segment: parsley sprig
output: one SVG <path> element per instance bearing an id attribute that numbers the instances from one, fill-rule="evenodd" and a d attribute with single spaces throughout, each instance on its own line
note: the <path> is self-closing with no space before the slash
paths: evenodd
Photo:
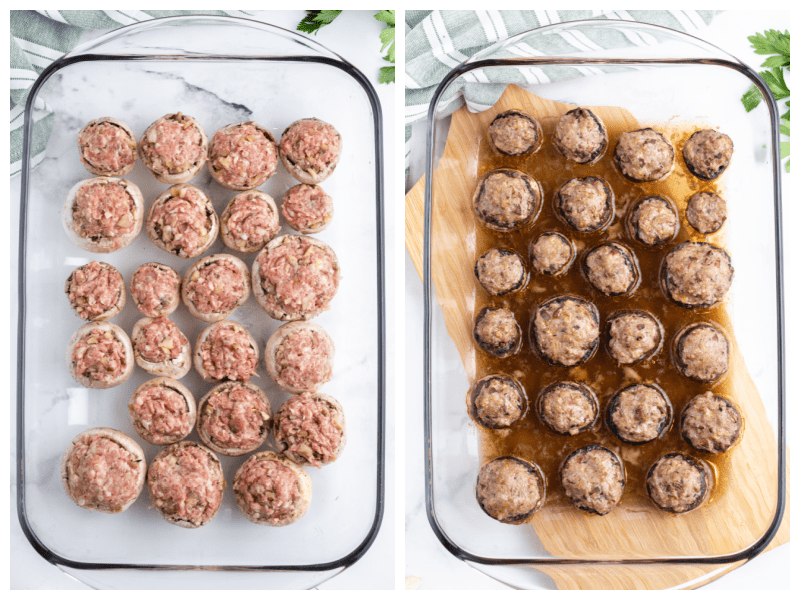
<path id="1" fill-rule="evenodd" d="M 790 70 L 790 35 L 788 30 L 782 33 L 776 30 L 768 30 L 761 34 L 747 37 L 757 55 L 770 55 L 761 66 L 768 69 L 759 73 L 772 92 L 777 102 L 790 97 L 790 91 L 784 77 L 783 69 Z M 757 106 L 762 99 L 762 94 L 754 84 L 741 98 L 745 109 L 748 113 Z M 789 136 L 790 128 L 790 101 L 786 101 L 787 111 L 780 117 L 781 121 L 780 129 L 782 134 Z M 781 159 L 789 157 L 789 141 L 781 142 Z M 790 161 L 786 162 L 786 171 L 790 172 Z"/>
<path id="2" fill-rule="evenodd" d="M 375 19 L 386 24 L 380 34 L 381 52 L 387 51 L 386 55 L 382 57 L 385 61 L 395 64 L 395 10 L 382 10 L 374 15 Z M 306 10 L 307 14 L 297 26 L 297 30 L 309 34 L 316 34 L 321 28 L 332 23 L 342 11 L 338 10 Z M 380 68 L 379 83 L 385 83 L 395 82 L 395 66 Z"/>

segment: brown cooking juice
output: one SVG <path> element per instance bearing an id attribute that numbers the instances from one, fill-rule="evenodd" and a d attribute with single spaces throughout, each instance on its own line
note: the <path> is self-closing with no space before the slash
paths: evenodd
<path id="1" fill-rule="evenodd" d="M 714 192 L 725 198 L 717 183 L 701 181 L 689 173 L 681 154 L 683 144 L 694 131 L 704 126 L 673 122 L 651 125 L 665 136 L 675 148 L 674 170 L 663 182 L 635 183 L 624 178 L 614 164 L 613 155 L 623 125 L 606 121 L 610 143 L 603 157 L 595 165 L 580 165 L 565 159 L 552 143 L 557 117 L 540 119 L 545 139 L 537 154 L 515 157 L 502 155 L 492 148 L 487 134 L 480 141 L 478 179 L 493 168 L 511 168 L 526 172 L 542 184 L 543 206 L 537 219 L 531 225 L 512 233 L 500 233 L 486 228 L 476 219 L 477 238 L 474 260 L 493 247 L 512 249 L 524 257 L 531 276 L 525 288 L 504 296 L 492 297 L 476 282 L 475 316 L 485 306 L 506 307 L 514 313 L 523 333 L 519 353 L 500 360 L 476 347 L 475 381 L 492 373 L 506 373 L 516 378 L 527 392 L 528 409 L 524 419 L 508 430 L 490 430 L 478 427 L 481 464 L 499 456 L 512 455 L 531 460 L 543 469 L 547 482 L 547 506 L 552 510 L 576 510 L 564 493 L 559 477 L 560 464 L 572 451 L 594 443 L 616 451 L 624 462 L 627 480 L 624 495 L 617 510 L 658 510 L 645 493 L 645 478 L 650 467 L 661 455 L 677 451 L 708 461 L 716 475 L 712 498 L 726 492 L 724 476 L 730 453 L 713 455 L 696 451 L 680 436 L 678 420 L 685 405 L 695 396 L 709 390 L 738 402 L 730 394 L 727 374 L 714 384 L 703 384 L 682 376 L 672 362 L 671 344 L 678 331 L 689 323 L 708 321 L 718 326 L 733 343 L 732 328 L 725 301 L 707 309 L 686 309 L 668 300 L 661 288 L 659 275 L 662 260 L 668 252 L 683 241 L 707 241 L 724 248 L 725 225 L 716 234 L 702 235 L 687 223 L 684 212 L 689 198 L 698 191 Z M 530 324 L 537 304 L 561 294 L 573 294 L 595 303 L 600 313 L 600 345 L 591 360 L 572 368 L 552 366 L 537 356 L 530 339 Z M 618 390 L 634 383 L 655 383 L 665 392 L 672 406 L 672 422 L 658 439 L 642 445 L 625 444 L 613 434 L 605 421 L 607 405 Z M 548 429 L 536 416 L 535 406 L 540 390 L 557 381 L 574 381 L 586 384 L 597 394 L 601 411 L 594 428 L 575 436 L 561 436 Z M 605 180 L 615 195 L 615 214 L 609 225 L 597 232 L 579 233 L 557 218 L 554 206 L 555 192 L 570 178 L 595 176 Z M 634 365 L 620 365 L 608 354 L 608 316 L 623 309 L 641 309 L 655 316 L 663 327 L 663 343 L 655 356 Z M 617 240 L 632 250 L 637 259 L 640 279 L 636 290 L 629 295 L 609 297 L 597 292 L 584 277 L 580 263 L 585 251 L 607 240 Z M 655 194 L 671 200 L 679 215 L 679 231 L 674 239 L 660 246 L 648 247 L 632 237 L 625 227 L 625 213 L 639 198 Z M 573 241 L 577 254 L 567 273 L 556 276 L 538 274 L 530 269 L 529 244 L 545 231 L 557 231 Z"/>

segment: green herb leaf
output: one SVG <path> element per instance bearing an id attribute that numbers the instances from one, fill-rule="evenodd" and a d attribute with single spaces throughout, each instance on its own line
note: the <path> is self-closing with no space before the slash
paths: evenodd
<path id="1" fill-rule="evenodd" d="M 331 23 L 343 11 L 339 10 L 306 10 L 307 14 L 297 26 L 297 30 L 310 34 L 312 33 L 316 35 L 317 31 L 322 27 Z"/>
<path id="2" fill-rule="evenodd" d="M 759 74 L 765 81 L 768 85 L 774 96 L 776 101 L 789 97 L 790 94 L 789 89 L 784 79 L 783 72 L 780 68 L 776 67 L 769 70 L 760 72 Z"/>
<path id="3" fill-rule="evenodd" d="M 741 101 L 744 106 L 746 112 L 750 112 L 761 102 L 762 96 L 760 92 L 756 86 L 752 85 L 750 89 L 742 96 Z"/>
<path id="4" fill-rule="evenodd" d="M 786 136 L 790 136 L 790 129 L 789 122 L 787 121 L 782 120 L 781 124 L 780 125 L 780 132 Z"/>
<path id="5" fill-rule="evenodd" d="M 388 45 L 393 43 L 395 39 L 395 27 L 386 27 L 381 31 L 380 36 L 382 46 L 381 50 L 383 51 Z"/>
<path id="6" fill-rule="evenodd" d="M 780 118 L 787 121 L 787 125 L 790 119 L 790 111 L 791 110 L 787 110 Z M 786 101 L 788 102 L 786 103 L 787 109 L 789 109 L 790 105 L 790 101 Z"/>
<path id="7" fill-rule="evenodd" d="M 770 29 L 761 34 L 758 33 L 753 36 L 749 36 L 748 39 L 757 54 L 765 55 L 772 54 L 784 55 L 788 57 L 790 53 L 790 35 L 787 29 L 783 34 L 779 31 Z"/>
<path id="8" fill-rule="evenodd" d="M 380 70 L 379 83 L 395 83 L 395 67 L 382 67 Z"/>
<path id="9" fill-rule="evenodd" d="M 788 66 L 790 64 L 790 60 L 788 56 L 771 56 L 760 66 L 769 68 L 778 67 Z"/>
<path id="10" fill-rule="evenodd" d="M 395 26 L 395 10 L 382 10 L 374 16 L 377 20 L 387 23 L 388 26 L 393 27 Z"/>

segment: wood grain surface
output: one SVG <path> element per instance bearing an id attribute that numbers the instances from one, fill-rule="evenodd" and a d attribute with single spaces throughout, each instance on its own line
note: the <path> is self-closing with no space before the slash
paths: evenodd
<path id="1" fill-rule="evenodd" d="M 750 377 L 735 339 L 731 339 L 730 367 L 728 393 L 743 410 L 747 430 L 741 443 L 730 452 L 724 493 L 716 495 L 711 503 L 692 513 L 676 516 L 656 510 L 618 509 L 599 519 L 575 510 L 545 505 L 530 523 L 549 554 L 566 558 L 623 559 L 732 554 L 754 543 L 768 527 L 774 513 L 777 474 L 776 441 L 756 387 Z M 438 164 L 434 185 L 432 280 L 449 334 L 457 348 L 470 381 L 475 377 L 475 349 L 471 334 L 476 296 L 476 283 L 473 273 L 476 242 L 476 227 L 470 200 L 479 173 L 478 156 L 481 141 L 494 115 L 515 107 L 541 118 L 560 116 L 574 106 L 547 101 L 511 85 L 492 109 L 476 114 L 462 108 L 453 115 L 443 156 Z M 553 578 L 561 589 L 658 589 L 702 586 L 742 563 L 726 565 L 710 565 L 566 567 L 536 567 Z M 422 268 L 424 203 L 424 180 L 420 180 L 406 196 L 406 245 L 419 274 Z M 620 107 L 591 107 L 611 129 L 630 130 L 641 127 L 635 117 Z M 789 540 L 788 498 L 785 518 L 770 548 Z"/>

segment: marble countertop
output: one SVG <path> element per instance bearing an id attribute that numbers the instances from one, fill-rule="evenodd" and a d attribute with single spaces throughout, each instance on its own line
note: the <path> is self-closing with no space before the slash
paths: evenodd
<path id="1" fill-rule="evenodd" d="M 486 575 L 450 554 L 434 535 L 426 517 L 423 474 L 424 460 L 422 401 L 423 298 L 421 280 L 406 252 L 405 277 L 405 426 L 405 574 L 424 590 L 441 589 L 509 589 L 508 585 Z M 717 45 L 758 70 L 764 59 L 753 52 L 746 37 L 768 29 L 789 29 L 789 12 L 756 12 L 730 11 L 717 16 L 711 25 L 696 35 Z M 790 573 L 790 543 L 760 555 L 750 562 L 704 587 L 703 589 L 788 589 Z M 796 364 L 799 356 L 800 321 L 790 308 L 800 301 L 797 273 L 798 255 L 796 240 L 792 239 L 788 224 L 793 222 L 798 213 L 789 194 L 790 175 L 783 174 L 785 267 L 787 320 L 786 325 L 787 366 Z M 413 125 L 409 171 L 405 188 L 410 189 L 424 172 L 424 122 Z M 798 378 L 789 367 L 787 374 L 787 400 L 794 397 L 792 390 L 798 390 Z M 554 589 L 552 580 L 542 576 L 532 584 L 538 587 Z M 788 432 L 793 431 L 792 404 L 789 400 Z"/>
<path id="2" fill-rule="evenodd" d="M 378 70 L 387 64 L 381 59 L 379 33 L 384 25 L 373 18 L 374 11 L 346 11 L 332 25 L 321 30 L 315 39 L 354 64 L 373 83 L 382 104 L 385 160 L 384 165 L 387 208 L 394 181 L 394 109 L 395 85 L 377 85 Z M 394 429 L 391 422 L 394 409 L 394 379 L 392 370 L 388 368 L 386 409 L 387 415 L 385 501 L 383 524 L 374 543 L 363 558 L 347 570 L 320 585 L 319 589 L 390 589 L 394 587 L 395 522 L 394 487 Z M 11 589 L 90 589 L 90 587 L 47 562 L 35 551 L 24 537 L 16 515 L 16 468 L 11 468 L 10 516 L 11 520 Z M 253 118 L 247 106 L 264 106 L 260 98 L 252 98 L 240 105 L 214 107 L 226 97 L 213 82 L 187 76 L 186 86 L 195 94 L 207 94 L 207 116 L 197 115 L 200 122 L 213 122 L 218 118 L 237 118 L 242 112 L 242 120 Z M 386 259 L 387 366 L 393 364 L 394 350 L 392 339 L 395 289 L 394 263 Z M 105 114 L 103 89 L 92 88 L 94 92 L 85 94 L 80 107 L 58 118 Z M 304 11 L 258 11 L 255 18 L 293 31 L 304 15 Z M 16 207 L 20 191 L 20 177 L 15 177 L 11 182 L 12 213 L 11 232 L 11 247 L 18 247 L 18 211 Z M 65 141 L 54 135 L 49 142 L 45 160 L 55 161 L 66 146 Z M 66 180 L 76 179 L 74 170 L 60 174 L 59 160 L 49 171 Z M 386 246 L 392 249 L 396 239 L 394 227 L 387 227 L 386 232 Z M 148 89 L 147 77 L 159 78 L 157 73 L 140 73 L 142 89 Z M 11 281 L 17 280 L 16 251 L 11 256 Z M 11 464 L 15 466 L 15 429 L 12 419 Z M 12 323 L 16 323 L 17 311 L 16 294 L 12 295 Z M 60 194 L 60 187 L 66 184 L 60 179 L 51 183 L 54 194 Z M 91 31 L 84 34 L 82 42 L 98 37 L 102 32 Z M 16 364 L 16 345 L 12 344 L 10 365 Z M 359 414 L 354 414 L 351 427 L 358 427 Z M 79 572 L 78 577 L 84 581 L 91 582 L 91 577 Z M 55 130 L 71 130 L 72 126 L 68 124 Z M 331 190 L 333 197 L 346 196 L 343 189 L 338 195 Z M 342 187 L 349 183 L 345 178 L 353 175 L 342 176 Z M 355 125 L 350 122 L 339 126 L 346 129 Z M 267 576 L 253 580 L 262 585 Z M 348 350 L 345 339 L 339 351 Z M 54 81 L 54 86 L 65 85 L 63 81 Z M 238 573 L 229 573 L 231 583 Z M 176 91 L 184 83 L 175 81 Z M 238 40 L 233 38 L 229 41 L 236 47 Z M 228 30 L 222 28 L 219 35 L 224 36 Z M 78 178 L 89 177 L 81 171 Z M 16 395 L 12 382 L 12 399 Z M 180 27 L 173 34 L 181 35 Z"/>

